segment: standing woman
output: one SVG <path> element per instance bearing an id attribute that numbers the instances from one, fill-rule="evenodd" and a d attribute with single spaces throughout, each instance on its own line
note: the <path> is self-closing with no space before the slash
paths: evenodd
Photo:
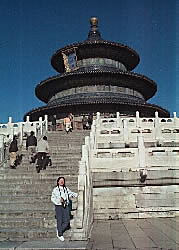
<path id="1" fill-rule="evenodd" d="M 51 197 L 51 201 L 55 204 L 55 208 L 57 223 L 57 238 L 58 238 L 62 241 L 64 241 L 63 233 L 64 233 L 68 226 L 70 222 L 69 203 L 69 198 L 77 197 L 77 193 L 72 192 L 69 188 L 65 186 L 65 178 L 63 177 L 59 177 L 57 180 L 57 186 L 53 189 Z"/>

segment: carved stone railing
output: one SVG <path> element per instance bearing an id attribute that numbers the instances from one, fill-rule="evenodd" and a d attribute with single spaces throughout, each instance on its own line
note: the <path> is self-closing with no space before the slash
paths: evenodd
<path id="1" fill-rule="evenodd" d="M 5 137 L 5 141 L 10 139 L 12 140 L 14 135 L 19 135 L 21 142 L 25 133 L 30 133 L 30 131 L 34 131 L 35 135 L 35 136 L 39 136 L 45 133 L 48 129 L 48 117 L 46 114 L 44 121 L 41 116 L 38 121 L 33 121 L 32 123 L 27 115 L 26 120 L 25 122 L 19 122 L 13 123 L 12 121 L 12 117 L 9 117 L 9 120 L 7 124 L 0 124 L 0 134 L 3 134 Z"/>
<path id="2" fill-rule="evenodd" d="M 93 197 L 92 190 L 93 192 L 92 185 L 92 177 L 90 168 L 91 162 L 91 155 L 94 139 L 93 127 L 92 125 L 92 130 L 90 134 L 90 138 L 89 136 L 85 137 L 85 145 L 82 146 L 82 157 L 80 163 L 79 161 L 79 166 L 78 187 L 78 202 L 76 214 L 74 223 L 77 230 L 77 231 L 73 233 L 72 238 L 76 239 L 87 240 L 91 230 L 93 219 Z"/>
<path id="3" fill-rule="evenodd" d="M 14 135 L 18 135 L 18 143 L 20 147 L 24 145 L 25 143 L 26 136 L 30 134 L 30 131 L 34 131 L 35 136 L 39 139 L 47 132 L 48 128 L 48 117 L 46 114 L 44 119 L 43 121 L 41 116 L 38 121 L 36 121 L 30 122 L 28 115 L 25 122 L 21 122 L 13 123 L 12 121 L 12 117 L 9 117 L 9 120 L 7 124 L 0 124 L 0 165 L 2 165 L 6 160 L 7 162 L 8 145 L 12 140 Z"/>
<path id="4" fill-rule="evenodd" d="M 171 158 L 172 166 L 175 166 L 174 161 L 178 162 L 177 158 L 179 155 L 178 149 L 179 145 L 179 118 L 177 118 L 175 112 L 173 118 L 159 118 L 157 111 L 155 114 L 155 118 L 139 118 L 139 112 L 136 112 L 136 117 L 120 117 L 118 112 L 116 118 L 103 118 L 98 112 L 93 128 L 94 132 L 93 143 L 91 138 L 91 147 L 93 144 L 93 154 L 91 157 L 92 172 L 97 171 L 105 171 L 109 170 L 109 164 L 110 166 L 110 171 L 130 171 L 128 170 L 139 171 L 144 168 L 155 166 L 155 162 L 159 165 L 161 162 L 160 154 L 163 154 L 166 160 Z M 154 151 L 150 148 L 156 149 Z"/>
<path id="5" fill-rule="evenodd" d="M 142 135 L 145 143 L 150 142 L 156 143 L 156 145 L 161 145 L 159 144 L 170 142 L 174 142 L 179 143 L 179 118 L 177 118 L 175 112 L 173 118 L 159 118 L 157 111 L 155 114 L 155 118 L 139 118 L 139 112 L 136 112 L 136 117 L 120 117 L 119 113 L 117 113 L 117 118 L 102 118 L 99 113 L 97 113 L 96 128 L 97 137 L 96 140 L 96 147 L 97 149 L 100 143 L 114 143 L 114 144 L 118 142 L 123 143 L 127 145 L 130 143 L 137 143 L 137 139 L 139 135 Z"/>

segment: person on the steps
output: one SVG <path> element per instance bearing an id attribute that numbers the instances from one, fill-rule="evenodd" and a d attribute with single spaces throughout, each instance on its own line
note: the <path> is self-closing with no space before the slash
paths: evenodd
<path id="1" fill-rule="evenodd" d="M 93 115 L 91 113 L 88 117 L 88 129 L 92 129 L 91 128 L 93 121 Z"/>
<path id="2" fill-rule="evenodd" d="M 27 137 L 26 144 L 26 150 L 28 150 L 29 156 L 29 162 L 31 163 L 33 162 L 33 158 L 36 152 L 37 140 L 37 138 L 35 136 L 33 131 L 31 131 L 30 134 L 31 135 Z"/>
<path id="3" fill-rule="evenodd" d="M 72 130 L 70 116 L 69 115 L 65 117 L 64 120 L 64 124 L 66 133 L 68 134 L 69 131 L 72 132 Z"/>
<path id="4" fill-rule="evenodd" d="M 69 228 L 70 221 L 69 204 L 69 198 L 77 197 L 78 196 L 77 193 L 71 191 L 65 184 L 65 178 L 63 177 L 59 177 L 57 180 L 57 186 L 53 189 L 51 197 L 51 200 L 55 206 L 56 217 L 57 221 L 57 238 L 61 240 L 59 241 L 64 241 L 63 233 Z"/>
<path id="5" fill-rule="evenodd" d="M 15 161 L 16 162 L 18 148 L 17 143 L 17 137 L 18 136 L 14 135 L 13 140 L 10 145 L 9 149 L 10 157 L 10 168 L 15 169 L 16 167 Z"/>
<path id="6" fill-rule="evenodd" d="M 71 130 L 75 129 L 74 128 L 74 116 L 71 112 L 69 115 L 69 116 L 71 123 Z"/>
<path id="7" fill-rule="evenodd" d="M 83 115 L 82 122 L 83 128 L 84 130 L 88 129 L 87 124 L 88 120 L 86 116 Z"/>
<path id="8" fill-rule="evenodd" d="M 47 138 L 45 135 L 37 144 L 37 152 L 38 152 L 36 156 L 37 158 L 37 166 L 36 164 L 37 173 L 39 173 L 41 169 L 46 169 L 48 162 L 47 164 L 48 160 L 47 155 L 49 152 L 49 145 L 47 139 Z"/>

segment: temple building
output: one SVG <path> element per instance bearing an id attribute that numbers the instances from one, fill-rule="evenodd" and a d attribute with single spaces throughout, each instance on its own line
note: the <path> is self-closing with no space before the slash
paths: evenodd
<path id="1" fill-rule="evenodd" d="M 87 40 L 69 45 L 56 51 L 52 56 L 51 61 L 52 66 L 59 74 L 42 81 L 35 87 L 35 95 L 47 105 L 32 110 L 25 114 L 24 118 L 29 115 L 31 121 L 37 120 L 45 115 L 51 116 L 55 115 L 59 119 L 64 117 L 71 112 L 76 116 L 95 114 L 97 112 L 114 114 L 120 111 L 120 115 L 129 116 L 134 116 L 138 110 L 141 117 L 154 117 L 157 110 L 159 117 L 170 117 L 169 112 L 161 107 L 156 105 L 147 103 L 147 100 L 154 96 L 157 90 L 157 85 L 154 81 L 143 75 L 131 72 L 139 63 L 140 59 L 138 54 L 134 50 L 123 44 L 104 40 L 101 35 L 98 29 L 98 20 L 95 16 L 90 19 L 91 28 L 89 32 Z"/>

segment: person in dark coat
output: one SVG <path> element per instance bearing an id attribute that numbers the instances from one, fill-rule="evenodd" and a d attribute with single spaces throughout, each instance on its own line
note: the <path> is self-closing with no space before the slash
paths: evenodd
<path id="1" fill-rule="evenodd" d="M 88 120 L 86 116 L 83 116 L 82 121 L 83 129 L 86 130 L 87 128 L 87 124 Z"/>
<path id="2" fill-rule="evenodd" d="M 56 131 L 56 115 L 54 115 L 51 117 L 52 125 L 52 131 Z"/>
<path id="3" fill-rule="evenodd" d="M 27 137 L 26 144 L 26 150 L 28 150 L 29 154 L 29 162 L 31 163 L 33 162 L 33 158 L 36 153 L 37 139 L 35 136 L 33 131 L 31 131 L 30 134 L 31 135 Z"/>
<path id="4" fill-rule="evenodd" d="M 90 114 L 88 117 L 88 129 L 92 129 L 91 128 L 93 121 L 93 116 Z"/>
<path id="5" fill-rule="evenodd" d="M 10 168 L 15 169 L 16 167 L 15 163 L 17 156 L 18 149 L 17 142 L 17 137 L 18 136 L 14 135 L 13 140 L 10 145 L 9 149 L 10 157 Z"/>

